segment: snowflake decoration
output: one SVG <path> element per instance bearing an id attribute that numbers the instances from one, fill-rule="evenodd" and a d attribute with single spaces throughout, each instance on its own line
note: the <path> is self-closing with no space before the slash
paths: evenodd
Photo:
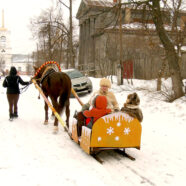
<path id="1" fill-rule="evenodd" d="M 115 139 L 115 141 L 119 141 L 119 136 L 116 136 Z"/>
<path id="2" fill-rule="evenodd" d="M 118 121 L 117 126 L 120 127 L 121 125 L 120 121 L 119 123 Z"/>
<path id="3" fill-rule="evenodd" d="M 110 127 L 108 128 L 107 129 L 107 134 L 112 135 L 110 134 L 114 133 L 114 128 Z"/>
<path id="4" fill-rule="evenodd" d="M 100 137 L 98 137 L 98 142 L 102 140 L 102 138 Z"/>
<path id="5" fill-rule="evenodd" d="M 127 135 L 130 133 L 130 128 L 125 128 L 124 130 L 124 134 Z"/>

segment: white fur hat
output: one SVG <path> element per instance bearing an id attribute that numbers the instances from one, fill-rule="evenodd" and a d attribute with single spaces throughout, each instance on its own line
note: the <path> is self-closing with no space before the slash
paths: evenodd
<path id="1" fill-rule="evenodd" d="M 111 84 L 110 80 L 106 78 L 102 78 L 100 81 L 100 86 L 108 86 L 108 88 L 111 88 Z"/>

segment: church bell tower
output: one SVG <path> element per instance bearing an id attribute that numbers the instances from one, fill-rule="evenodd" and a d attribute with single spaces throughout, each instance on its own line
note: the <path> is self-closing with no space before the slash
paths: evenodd
<path id="1" fill-rule="evenodd" d="M 2 20 L 0 30 L 0 72 L 5 72 L 9 70 L 11 65 L 12 53 L 12 49 L 10 43 L 10 36 L 11 32 L 5 27 L 4 14 L 4 10 L 2 10 Z"/>

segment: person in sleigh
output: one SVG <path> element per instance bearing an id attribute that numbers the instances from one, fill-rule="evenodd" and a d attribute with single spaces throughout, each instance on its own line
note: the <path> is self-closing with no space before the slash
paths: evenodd
<path id="1" fill-rule="evenodd" d="M 74 117 L 77 121 L 77 128 L 78 136 L 81 136 L 81 130 L 82 126 L 86 126 L 86 122 L 88 122 L 88 118 L 85 123 L 85 117 L 83 113 L 85 111 L 89 111 L 93 108 L 95 104 L 94 104 L 96 96 L 104 96 L 106 99 L 106 108 L 111 110 L 111 112 L 116 112 L 120 110 L 118 103 L 114 94 L 114 93 L 109 90 L 111 88 L 111 84 L 110 80 L 106 78 L 102 78 L 100 81 L 100 86 L 99 90 L 96 91 L 92 94 L 90 99 L 89 99 L 88 103 L 84 104 L 80 112 L 75 111 L 74 116 Z"/>
<path id="2" fill-rule="evenodd" d="M 93 102 L 95 102 L 92 104 L 94 104 L 93 108 L 90 110 L 85 110 L 83 113 L 83 115 L 87 118 L 85 123 L 88 128 L 92 128 L 93 124 L 97 121 L 96 120 L 103 116 L 112 112 L 112 110 L 111 109 L 107 109 L 107 100 L 106 96 L 103 96 L 100 95 L 96 96 Z"/>
<path id="3" fill-rule="evenodd" d="M 122 108 L 121 107 L 121 111 L 126 113 L 130 115 L 132 117 L 137 118 L 141 123 L 143 120 L 143 115 L 142 111 L 139 107 L 140 101 L 140 99 L 137 93 L 132 93 L 134 94 L 129 94 L 127 97 L 127 99 Z"/>
<path id="4" fill-rule="evenodd" d="M 95 91 L 91 96 L 88 102 L 89 103 L 84 104 L 82 107 L 82 112 L 86 110 L 88 110 L 92 108 L 93 106 L 93 102 L 94 98 L 98 95 L 105 96 L 107 99 L 107 107 L 109 110 L 110 108 L 112 112 L 116 112 L 120 110 L 119 105 L 115 96 L 113 92 L 109 90 L 111 88 L 111 84 L 110 80 L 106 78 L 102 78 L 100 81 L 100 86 L 99 90 Z"/>

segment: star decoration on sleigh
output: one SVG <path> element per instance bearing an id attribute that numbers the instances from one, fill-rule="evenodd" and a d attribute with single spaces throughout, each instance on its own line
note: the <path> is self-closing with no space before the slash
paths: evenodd
<path id="1" fill-rule="evenodd" d="M 107 134 L 112 135 L 110 134 L 114 133 L 114 128 L 110 127 L 108 128 L 107 129 Z"/>
<path id="2" fill-rule="evenodd" d="M 125 128 L 124 131 L 124 135 L 128 135 L 130 132 L 130 128 Z"/>

